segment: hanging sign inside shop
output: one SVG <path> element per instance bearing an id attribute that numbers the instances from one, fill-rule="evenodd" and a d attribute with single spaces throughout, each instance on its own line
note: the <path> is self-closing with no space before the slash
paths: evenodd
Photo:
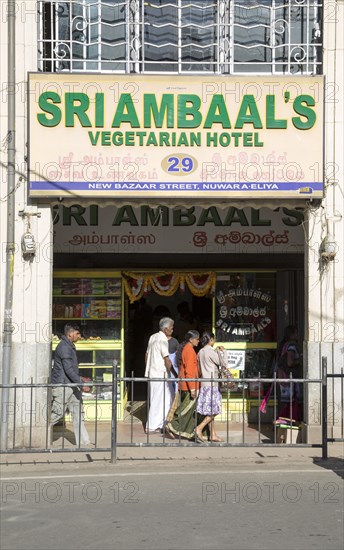
<path id="1" fill-rule="evenodd" d="M 243 371 L 245 367 L 245 350 L 227 350 L 228 363 L 228 367 L 231 371 L 233 369 Z"/>
<path id="2" fill-rule="evenodd" d="M 251 208 L 239 209 L 232 207 L 221 209 L 211 206 L 207 208 L 196 207 L 182 208 L 170 208 L 163 206 L 152 208 L 147 205 L 135 208 L 130 205 L 125 205 L 120 207 L 112 206 L 101 208 L 97 205 L 86 207 L 76 204 L 72 206 L 59 205 L 54 207 L 54 253 L 143 253 L 249 253 L 258 254 L 281 253 L 303 253 L 304 238 L 302 209 L 279 208 L 272 210 L 265 208 L 258 210 Z"/>
<path id="3" fill-rule="evenodd" d="M 289 198 L 321 197 L 323 192 L 323 80 L 321 76 L 293 77 L 256 76 L 252 77 L 180 76 L 134 75 L 50 74 L 29 74 L 29 187 L 31 196 L 122 197 L 192 197 Z"/>
<path id="4" fill-rule="evenodd" d="M 231 374 L 232 378 L 236 379 L 241 377 L 245 368 L 245 350 L 227 350 L 228 364 L 228 369 L 230 369 Z"/>

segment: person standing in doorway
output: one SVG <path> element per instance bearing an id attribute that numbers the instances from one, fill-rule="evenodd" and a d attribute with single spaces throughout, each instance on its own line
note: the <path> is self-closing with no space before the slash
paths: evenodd
<path id="1" fill-rule="evenodd" d="M 159 331 L 151 336 L 149 340 L 145 358 L 146 368 L 145 373 L 145 377 L 151 378 L 169 378 L 172 364 L 169 355 L 168 339 L 172 336 L 174 321 L 168 317 L 162 317 L 159 323 Z M 162 432 L 164 426 L 165 420 L 172 403 L 172 399 L 171 384 L 162 381 L 149 381 L 149 410 L 145 433 L 156 432 Z"/>
<path id="2" fill-rule="evenodd" d="M 84 379 L 80 376 L 79 371 L 78 362 L 75 344 L 81 337 L 80 330 L 77 325 L 67 324 L 64 327 L 64 334 L 55 350 L 53 370 L 51 380 L 52 384 L 61 384 L 76 383 L 80 386 L 68 387 L 53 387 L 52 396 L 51 414 L 50 421 L 52 426 L 62 419 L 68 409 L 72 416 L 74 434 L 77 446 L 90 444 L 89 436 L 84 423 L 84 413 L 82 401 L 82 391 L 90 391 L 89 386 L 84 386 Z"/>
<path id="3" fill-rule="evenodd" d="M 298 340 L 298 331 L 297 327 L 293 325 L 288 325 L 285 330 L 285 336 L 279 346 L 277 354 L 277 379 L 302 378 L 302 356 L 299 349 Z M 302 383 L 296 382 L 290 382 L 286 380 L 286 382 L 279 382 L 277 387 L 278 391 L 278 414 L 279 418 L 285 418 L 288 420 L 293 420 L 298 422 L 302 420 L 302 393 L 303 395 Z"/>
<path id="4" fill-rule="evenodd" d="M 177 320 L 176 320 L 174 333 L 176 338 L 180 341 L 182 341 L 186 333 L 190 330 L 196 329 L 196 323 L 194 319 L 188 303 L 185 301 L 179 303 L 177 307 L 178 312 L 179 316 Z"/>

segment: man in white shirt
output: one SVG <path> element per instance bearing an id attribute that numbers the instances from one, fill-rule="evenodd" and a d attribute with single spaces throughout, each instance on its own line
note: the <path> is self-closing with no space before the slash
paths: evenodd
<path id="1" fill-rule="evenodd" d="M 168 339 L 172 334 L 174 325 L 174 321 L 167 317 L 163 317 L 159 323 L 159 332 L 152 335 L 149 340 L 145 358 L 146 366 L 145 377 L 151 378 L 169 378 L 172 364 L 169 356 Z M 161 381 L 149 381 L 149 398 L 150 402 L 148 418 L 146 426 L 146 433 L 151 432 L 162 432 L 166 417 L 171 406 L 173 397 L 171 390 L 171 384 Z"/>

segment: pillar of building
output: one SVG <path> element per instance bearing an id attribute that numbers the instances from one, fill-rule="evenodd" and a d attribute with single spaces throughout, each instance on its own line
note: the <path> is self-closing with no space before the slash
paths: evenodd
<path id="1" fill-rule="evenodd" d="M 343 139 L 344 131 L 343 112 L 344 96 L 343 69 L 344 65 L 342 24 L 344 20 L 344 7 L 343 0 L 335 2 L 324 2 L 323 55 L 325 82 L 324 117 L 325 121 L 324 135 L 325 161 L 325 197 L 320 205 L 311 203 L 307 213 L 305 257 L 306 324 L 304 350 L 306 369 L 305 375 L 310 379 L 319 379 L 322 375 L 322 357 L 327 358 L 328 373 L 339 373 L 344 364 L 344 335 L 343 323 L 344 301 L 344 257 L 343 252 L 344 222 L 343 217 L 344 209 L 343 182 L 344 178 L 343 163 Z M 319 442 L 321 438 L 321 388 L 319 384 L 310 384 L 306 396 L 306 418 L 308 442 Z M 338 437 L 340 432 L 343 399 L 340 379 L 329 379 L 328 384 L 328 407 L 329 437 Z M 335 10 L 329 18 L 330 9 Z"/>
<path id="2" fill-rule="evenodd" d="M 16 110 L 15 145 L 16 155 L 15 204 L 15 249 L 13 271 L 12 343 L 10 357 L 10 383 L 28 384 L 32 381 L 36 383 L 46 383 L 50 374 L 51 366 L 51 309 L 52 275 L 52 230 L 51 209 L 49 205 L 40 205 L 28 198 L 27 181 L 28 130 L 27 109 L 27 71 L 37 71 L 37 2 L 26 0 L 15 2 L 16 22 L 16 50 L 15 54 L 16 76 L 16 86 L 15 90 Z M 29 445 L 36 446 L 44 445 L 46 433 L 46 423 L 48 398 L 46 389 L 38 389 L 23 388 L 16 391 L 10 388 L 8 408 L 8 446 L 24 447 Z M 8 133 L 7 106 L 8 93 L 7 80 L 7 3 L 3 1 L 0 22 L 1 51 L 0 80 L 2 84 L 0 108 L 1 176 L 1 198 L 0 207 L 2 259 L 0 266 L 1 285 L 0 298 L 1 334 L 3 330 L 5 295 L 6 253 L 8 205 L 6 194 L 7 184 L 7 155 Z M 32 234 L 36 244 L 36 255 L 29 257 L 23 257 L 21 245 L 22 235 L 29 230 Z"/>

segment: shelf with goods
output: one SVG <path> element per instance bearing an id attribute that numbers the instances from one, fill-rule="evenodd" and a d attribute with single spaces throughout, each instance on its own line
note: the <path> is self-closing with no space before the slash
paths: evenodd
<path id="1" fill-rule="evenodd" d="M 82 271 L 72 270 L 55 270 L 53 280 L 53 315 L 52 324 L 53 338 L 52 347 L 54 352 L 58 344 L 66 323 L 77 324 L 80 328 L 82 339 L 76 345 L 81 376 L 89 378 L 98 385 L 93 385 L 90 392 L 83 395 L 86 420 L 94 420 L 97 412 L 97 420 L 111 420 L 111 398 L 113 369 L 117 368 L 117 376 L 124 377 L 123 312 L 123 286 L 120 274 L 103 270 Z M 118 383 L 117 394 L 117 416 L 120 421 L 123 417 L 123 411 L 127 397 L 123 383 Z"/>

